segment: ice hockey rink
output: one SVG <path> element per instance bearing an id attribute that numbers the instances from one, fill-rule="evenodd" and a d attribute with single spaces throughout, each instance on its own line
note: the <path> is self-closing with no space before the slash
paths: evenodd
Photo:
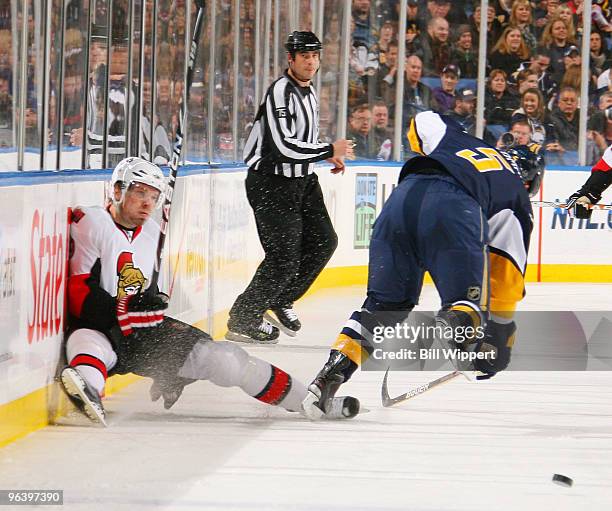
<path id="1" fill-rule="evenodd" d="M 351 421 L 311 422 L 297 415 L 263 405 L 235 389 L 220 389 L 204 381 L 190 385 L 171 412 L 148 400 L 148 383 L 145 379 L 106 399 L 109 428 L 92 427 L 87 420 L 75 413 L 0 450 L 0 488 L 63 489 L 65 509 L 86 510 L 326 510 L 376 511 L 607 510 L 612 509 L 612 372 L 570 372 L 505 372 L 489 381 L 474 383 L 460 377 L 392 408 L 382 408 L 380 394 L 383 373 L 359 372 L 342 390 L 359 398 L 366 411 Z M 296 340 L 283 336 L 279 345 L 250 347 L 250 352 L 274 362 L 304 381 L 309 381 L 327 358 L 328 348 L 348 314 L 362 302 L 363 289 L 356 287 L 313 294 L 296 305 L 305 326 Z M 521 308 L 537 310 L 612 310 L 612 284 L 531 284 Z M 427 372 L 392 372 L 389 392 L 395 396 L 443 374 Z M 437 293 L 427 285 L 419 308 L 432 310 L 438 307 Z M 550 481 L 555 472 L 573 478 L 572 488 L 561 487 Z"/>

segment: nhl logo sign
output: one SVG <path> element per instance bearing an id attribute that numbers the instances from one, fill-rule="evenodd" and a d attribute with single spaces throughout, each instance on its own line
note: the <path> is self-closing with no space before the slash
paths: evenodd
<path id="1" fill-rule="evenodd" d="M 473 286 L 468 288 L 467 293 L 467 298 L 472 301 L 476 301 L 480 299 L 481 293 L 480 287 L 478 286 Z"/>

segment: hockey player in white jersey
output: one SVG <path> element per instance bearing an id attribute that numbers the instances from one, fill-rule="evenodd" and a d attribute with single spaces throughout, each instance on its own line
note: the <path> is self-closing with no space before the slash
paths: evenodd
<path id="1" fill-rule="evenodd" d="M 162 397 L 167 410 L 181 396 L 184 386 L 197 380 L 206 380 L 223 387 L 237 386 L 249 395 L 265 403 L 282 406 L 290 411 L 300 411 L 302 402 L 308 393 L 306 387 L 281 369 L 250 355 L 237 345 L 227 342 L 215 342 L 205 333 L 185 323 L 165 316 L 169 298 L 157 289 L 147 287 L 154 267 L 159 227 L 150 217 L 156 208 L 162 204 L 166 185 L 163 174 L 157 166 L 139 158 L 128 158 L 121 161 L 114 170 L 111 180 L 107 207 L 79 207 L 72 210 L 70 267 L 68 282 L 68 300 L 70 324 L 66 345 L 68 365 L 61 373 L 61 383 L 72 401 L 94 422 L 105 424 L 105 413 L 101 399 L 107 377 L 113 374 L 134 373 L 154 379 L 150 394 L 154 402 Z M 345 418 L 357 415 L 359 404 L 357 399 L 347 397 L 337 399 L 327 418 Z"/>

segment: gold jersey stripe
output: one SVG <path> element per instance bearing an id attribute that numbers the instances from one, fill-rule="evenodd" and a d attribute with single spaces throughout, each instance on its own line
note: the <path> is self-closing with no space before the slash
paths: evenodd
<path id="1" fill-rule="evenodd" d="M 510 318 L 512 317 L 516 307 L 517 302 L 523 298 L 524 292 L 524 276 L 511 261 L 502 255 L 496 253 L 490 252 L 489 256 L 490 262 L 491 310 L 494 314 Z"/>
<path id="2" fill-rule="evenodd" d="M 420 139 L 416 130 L 416 125 L 414 117 L 410 122 L 410 126 L 407 133 L 408 142 L 409 142 L 411 150 L 420 154 L 424 154 L 424 153 Z"/>

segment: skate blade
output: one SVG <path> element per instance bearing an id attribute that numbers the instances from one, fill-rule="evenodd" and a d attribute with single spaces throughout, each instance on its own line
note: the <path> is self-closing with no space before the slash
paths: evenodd
<path id="1" fill-rule="evenodd" d="M 94 407 L 90 405 L 89 399 L 85 394 L 78 383 L 74 380 L 73 375 L 69 372 L 62 372 L 61 377 L 62 383 L 67 393 L 71 396 L 78 399 L 83 403 L 83 407 L 82 411 L 91 421 L 104 427 L 108 427 L 104 415 Z"/>
<path id="2" fill-rule="evenodd" d="M 297 331 L 294 331 L 288 328 L 277 320 L 273 315 L 268 312 L 264 313 L 264 319 L 270 323 L 278 328 L 282 332 L 287 335 L 291 337 L 297 337 Z"/>
<path id="3" fill-rule="evenodd" d="M 266 341 L 259 341 L 245 335 L 229 331 L 225 335 L 225 339 L 230 341 L 239 342 L 247 344 L 258 345 L 273 345 L 279 342 L 278 338 Z"/>

